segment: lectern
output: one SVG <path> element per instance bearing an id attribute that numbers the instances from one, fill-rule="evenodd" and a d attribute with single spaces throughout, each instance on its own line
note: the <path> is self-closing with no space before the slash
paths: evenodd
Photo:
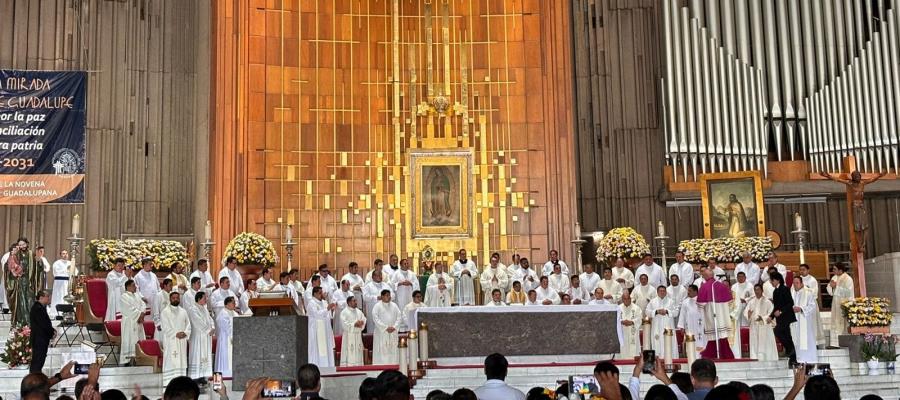
<path id="1" fill-rule="evenodd" d="M 268 316 L 275 312 L 279 315 L 283 316 L 292 315 L 301 315 L 293 300 L 288 297 L 283 297 L 279 298 L 258 298 L 250 299 L 248 306 L 252 311 L 254 316 Z"/>

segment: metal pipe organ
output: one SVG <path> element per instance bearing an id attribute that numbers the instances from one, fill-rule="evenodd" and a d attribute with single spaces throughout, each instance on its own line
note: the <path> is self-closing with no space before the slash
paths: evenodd
<path id="1" fill-rule="evenodd" d="M 760 170 L 767 174 L 767 161 L 807 160 L 813 172 L 841 170 L 840 159 L 846 155 L 855 155 L 863 172 L 898 171 L 898 131 L 900 112 L 900 30 L 895 25 L 897 12 L 888 0 L 663 0 L 666 68 L 662 86 L 665 95 L 666 155 L 676 180 L 692 181 L 701 173 Z"/>

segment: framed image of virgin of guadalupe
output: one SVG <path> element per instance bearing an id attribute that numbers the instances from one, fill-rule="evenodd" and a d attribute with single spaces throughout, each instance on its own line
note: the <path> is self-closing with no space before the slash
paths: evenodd
<path id="1" fill-rule="evenodd" d="M 410 196 L 414 220 L 412 232 L 412 238 L 455 238 L 470 237 L 472 233 L 472 152 L 464 150 L 415 151 L 410 153 L 410 163 L 412 190 Z"/>
<path id="2" fill-rule="evenodd" d="M 706 174 L 700 175 L 700 185 L 705 237 L 709 239 L 724 238 L 739 238 L 765 235 L 765 220 L 761 176 L 759 171 Z"/>

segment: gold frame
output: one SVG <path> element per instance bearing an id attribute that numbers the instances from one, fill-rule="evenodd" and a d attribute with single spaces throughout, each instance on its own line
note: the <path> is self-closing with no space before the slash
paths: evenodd
<path id="1" fill-rule="evenodd" d="M 409 156 L 412 188 L 409 192 L 413 215 L 411 238 L 415 239 L 432 238 L 452 238 L 456 239 L 473 237 L 472 206 L 474 189 L 472 177 L 473 165 L 473 154 L 471 150 L 411 150 Z M 419 206 L 420 196 L 423 192 L 423 179 L 422 174 L 424 166 L 443 166 L 458 167 L 460 172 L 459 176 L 460 200 L 459 206 L 460 214 L 460 225 L 444 227 L 431 227 L 423 225 L 423 208 Z"/>
<path id="2" fill-rule="evenodd" d="M 758 236 L 764 236 L 766 231 L 765 216 L 765 210 L 763 200 L 763 192 L 762 179 L 760 171 L 746 171 L 742 172 L 736 172 L 705 174 L 699 175 L 699 180 L 703 217 L 704 238 L 712 239 L 711 212 L 709 201 L 709 185 L 723 181 L 735 181 L 752 179 L 755 193 L 757 233 Z"/>

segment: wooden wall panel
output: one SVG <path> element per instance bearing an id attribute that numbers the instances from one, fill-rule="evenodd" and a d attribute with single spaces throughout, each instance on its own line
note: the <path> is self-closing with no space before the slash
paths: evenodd
<path id="1" fill-rule="evenodd" d="M 0 208 L 1 243 L 9 243 L 21 234 L 48 248 L 48 259 L 53 260 L 57 251 L 68 246 L 72 214 L 79 213 L 83 218 L 83 235 L 89 238 L 149 237 L 170 236 L 189 238 L 206 218 L 206 199 L 196 208 L 195 186 L 206 186 L 205 162 L 199 170 L 194 160 L 206 160 L 207 138 L 209 59 L 205 57 L 210 26 L 207 0 L 139 0 L 117 1 L 93 0 L 5 0 L 0 3 L 0 69 L 85 70 L 89 72 L 87 91 L 87 168 L 85 205 L 12 206 Z"/>
<path id="2" fill-rule="evenodd" d="M 633 226 L 647 238 L 655 237 L 655 221 L 664 220 L 671 238 L 667 245 L 674 246 L 679 240 L 703 237 L 701 207 L 665 207 L 665 201 L 674 199 L 665 189 L 662 173 L 665 163 L 663 123 L 660 118 L 662 100 L 660 88 L 663 66 L 662 2 L 655 1 L 573 0 L 574 63 L 575 83 L 575 120 L 579 219 L 585 232 L 610 229 L 621 226 Z M 829 193 L 825 204 L 766 204 L 768 227 L 780 232 L 788 248 L 796 241 L 789 233 L 790 214 L 800 211 L 810 228 L 810 246 L 838 253 L 848 251 L 848 236 L 844 196 L 840 185 L 832 185 L 816 193 Z M 872 227 L 869 237 L 869 257 L 900 250 L 900 193 L 895 190 L 867 195 Z M 687 197 L 699 198 L 699 194 L 686 194 Z"/>

